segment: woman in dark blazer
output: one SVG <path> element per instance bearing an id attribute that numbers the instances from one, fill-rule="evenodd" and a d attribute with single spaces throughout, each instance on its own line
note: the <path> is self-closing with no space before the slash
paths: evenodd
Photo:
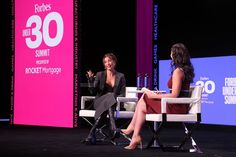
<path id="1" fill-rule="evenodd" d="M 114 138 L 117 137 L 119 133 L 116 130 L 116 126 L 114 118 L 114 112 L 116 105 L 116 97 L 119 96 L 125 96 L 125 92 L 126 82 L 124 74 L 117 71 L 115 69 L 117 63 L 117 59 L 115 55 L 112 53 L 108 53 L 104 55 L 103 59 L 103 63 L 105 70 L 106 71 L 103 71 L 97 72 L 96 77 L 91 70 L 87 71 L 87 75 L 90 93 L 96 95 L 96 97 L 94 101 L 94 107 L 96 111 L 95 114 L 95 122 L 88 135 L 85 141 L 88 144 L 96 144 L 96 140 L 95 131 L 101 121 L 109 114 L 110 128 L 112 132 L 112 137 L 110 138 Z"/>

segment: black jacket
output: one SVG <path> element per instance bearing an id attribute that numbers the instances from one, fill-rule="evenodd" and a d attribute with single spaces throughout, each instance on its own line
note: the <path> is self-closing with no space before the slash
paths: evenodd
<path id="1" fill-rule="evenodd" d="M 106 78 L 106 72 L 104 71 L 102 71 L 97 73 L 95 78 L 89 79 L 89 89 L 90 93 L 94 95 L 96 94 L 96 97 L 94 101 L 94 107 L 96 111 L 95 114 L 95 119 L 97 119 L 103 112 L 107 110 L 111 107 L 116 104 L 116 97 L 119 96 L 125 96 L 125 93 L 126 81 L 123 73 L 116 72 L 115 84 L 113 89 L 113 93 L 110 93 L 104 92 L 105 88 Z"/>
<path id="2" fill-rule="evenodd" d="M 95 78 L 90 78 L 88 81 L 89 86 L 89 90 L 92 95 L 96 95 L 96 97 L 98 97 L 102 95 L 104 90 L 106 79 L 106 71 L 100 71 L 99 73 L 98 71 Z M 114 93 L 115 97 L 120 96 L 125 96 L 125 92 L 126 82 L 124 74 L 116 71 L 116 76 L 114 88 Z"/>

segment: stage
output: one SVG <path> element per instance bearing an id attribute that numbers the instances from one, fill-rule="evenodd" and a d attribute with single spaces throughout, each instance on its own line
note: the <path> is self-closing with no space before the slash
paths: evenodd
<path id="1" fill-rule="evenodd" d="M 125 150 L 122 145 L 116 146 L 107 142 L 99 143 L 96 145 L 86 145 L 80 142 L 82 140 L 86 137 L 89 129 L 88 127 L 78 128 L 63 128 L 47 127 L 25 126 L 12 126 L 4 124 L 0 126 L 0 151 L 1 157 L 11 157 L 15 156 L 34 157 L 53 157 L 51 156 L 60 157 L 64 156 L 67 157 L 88 157 L 92 156 L 101 157 L 127 157 L 131 156 L 140 157 L 156 156 L 161 157 L 228 157 L 236 157 L 236 133 L 235 135 L 236 128 L 229 126 L 223 126 L 201 125 L 197 128 L 193 134 L 193 136 L 203 153 L 175 152 L 164 152 L 159 149 L 154 148 L 144 149 L 143 150 L 137 149 L 133 151 Z M 178 133 L 180 129 L 177 124 L 173 126 L 167 126 L 162 132 L 163 141 L 171 144 L 178 139 Z M 149 140 L 151 133 L 147 126 L 145 126 L 142 131 L 143 141 L 144 144 Z"/>

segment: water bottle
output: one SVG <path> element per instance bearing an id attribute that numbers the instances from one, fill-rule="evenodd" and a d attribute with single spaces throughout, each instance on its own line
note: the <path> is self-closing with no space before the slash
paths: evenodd
<path id="1" fill-rule="evenodd" d="M 144 77 L 144 86 L 145 88 L 149 88 L 149 77 L 147 73 L 146 73 Z"/>
<path id="2" fill-rule="evenodd" d="M 137 76 L 136 80 L 136 84 L 137 90 L 141 90 L 142 87 L 141 82 L 141 75 L 140 72 Z"/>

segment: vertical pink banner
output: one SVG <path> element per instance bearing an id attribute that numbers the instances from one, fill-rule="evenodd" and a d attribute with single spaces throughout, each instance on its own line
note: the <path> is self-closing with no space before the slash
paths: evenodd
<path id="1" fill-rule="evenodd" d="M 152 18 L 153 4 L 153 0 L 137 0 L 137 10 L 136 15 L 137 13 L 136 24 L 136 37 L 137 35 L 136 42 L 136 52 L 137 56 L 136 60 L 137 64 L 136 67 L 136 71 L 144 76 L 144 75 L 146 72 L 149 76 L 151 81 L 152 79 L 152 22 L 153 24 Z"/>
<path id="2" fill-rule="evenodd" d="M 73 127 L 73 60 L 73 38 L 74 31 L 73 16 L 73 0 L 15 0 L 15 60 L 14 83 L 14 124 L 36 125 L 43 126 Z"/>

